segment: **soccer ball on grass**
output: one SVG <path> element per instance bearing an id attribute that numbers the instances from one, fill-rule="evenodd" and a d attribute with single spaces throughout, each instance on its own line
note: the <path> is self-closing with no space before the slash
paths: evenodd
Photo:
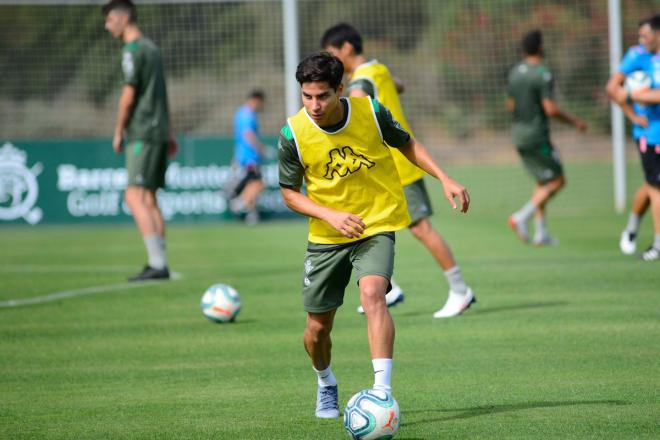
<path id="1" fill-rule="evenodd" d="M 241 305 L 240 297 L 237 291 L 230 286 L 223 284 L 215 284 L 207 289 L 204 294 L 201 301 L 201 306 L 203 314 L 210 320 L 218 323 L 233 322 L 240 311 Z"/>
<path id="2" fill-rule="evenodd" d="M 398 430 L 400 421 L 400 413 L 398 404 L 391 394 L 381 390 L 368 389 L 360 391 L 356 394 L 348 401 L 344 414 L 344 425 L 351 438 L 368 440 L 373 439 L 392 439 Z"/>

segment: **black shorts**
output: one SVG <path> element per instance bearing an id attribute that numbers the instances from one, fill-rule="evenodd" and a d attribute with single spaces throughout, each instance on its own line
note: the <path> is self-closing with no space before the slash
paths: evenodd
<path id="1" fill-rule="evenodd" d="M 643 169 L 646 182 L 655 186 L 660 186 L 660 144 L 648 144 L 645 137 L 641 137 L 637 142 L 640 154 L 642 167 Z"/>
<path id="2" fill-rule="evenodd" d="M 258 166 L 251 165 L 246 167 L 242 168 L 240 172 L 241 173 L 241 177 L 234 191 L 234 197 L 240 195 L 249 182 L 257 180 L 262 180 L 262 175 Z"/>

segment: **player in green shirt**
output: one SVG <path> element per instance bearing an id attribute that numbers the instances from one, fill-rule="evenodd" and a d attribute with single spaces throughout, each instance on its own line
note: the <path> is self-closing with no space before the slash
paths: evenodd
<path id="1" fill-rule="evenodd" d="M 105 28 L 111 35 L 124 43 L 122 55 L 123 86 L 113 140 L 113 149 L 118 154 L 125 151 L 126 165 L 128 173 L 128 184 L 125 194 L 125 200 L 143 237 L 148 256 L 148 263 L 142 271 L 128 279 L 134 281 L 169 278 L 165 247 L 165 225 L 156 197 L 156 191 L 164 186 L 168 155 L 172 156 L 176 153 L 177 145 L 170 132 L 168 101 L 161 55 L 157 46 L 143 35 L 137 25 L 137 11 L 131 0 L 112 0 L 101 8 L 105 18 Z"/>
<path id="2" fill-rule="evenodd" d="M 548 231 L 545 219 L 546 204 L 565 184 L 563 169 L 558 153 L 553 146 L 550 140 L 549 118 L 555 118 L 562 122 L 572 125 L 580 131 L 586 130 L 586 124 L 581 120 L 570 115 L 558 107 L 553 98 L 554 81 L 553 75 L 543 63 L 544 57 L 541 31 L 535 30 L 525 35 L 522 41 L 523 60 L 514 67 L 509 73 L 507 108 L 513 115 L 513 136 L 514 142 L 526 168 L 532 175 L 536 181 L 531 199 L 519 210 L 510 216 L 509 225 L 524 242 L 529 242 L 528 221 L 535 216 L 535 234 L 532 243 L 539 246 L 557 244 L 556 240 L 551 237 Z"/>

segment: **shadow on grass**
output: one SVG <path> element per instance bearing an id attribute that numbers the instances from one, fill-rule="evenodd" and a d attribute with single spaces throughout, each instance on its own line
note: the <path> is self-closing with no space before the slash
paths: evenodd
<path id="1" fill-rule="evenodd" d="M 569 302 L 563 301 L 556 301 L 554 302 L 541 302 L 516 304 L 494 307 L 482 306 L 478 303 L 467 311 L 462 317 L 466 317 L 491 313 L 495 313 L 520 310 L 532 309 L 561 306 L 570 304 Z M 395 309 L 390 309 L 393 317 L 409 317 L 431 315 L 434 311 L 409 311 L 398 313 Z"/>
<path id="2" fill-rule="evenodd" d="M 630 402 L 619 400 L 575 400 L 573 401 L 536 401 L 513 404 L 491 405 L 466 408 L 432 409 L 408 410 L 404 412 L 408 417 L 412 414 L 443 414 L 441 415 L 402 423 L 402 426 L 411 426 L 444 421 L 458 420 L 509 412 L 540 408 L 551 408 L 568 406 L 591 405 L 614 405 L 618 406 L 631 404 Z"/>

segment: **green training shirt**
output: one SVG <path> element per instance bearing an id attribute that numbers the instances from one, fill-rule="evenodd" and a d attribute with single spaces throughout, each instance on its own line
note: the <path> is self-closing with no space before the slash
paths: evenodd
<path id="1" fill-rule="evenodd" d="M 160 50 L 152 41 L 145 37 L 141 37 L 136 40 L 124 45 L 122 52 L 122 67 L 124 84 L 134 86 L 136 90 L 135 103 L 125 129 L 128 141 L 137 140 L 145 140 L 157 142 L 163 142 L 167 140 L 169 135 L 169 113 L 163 65 Z"/>
<path id="2" fill-rule="evenodd" d="M 299 159 L 295 142 L 288 124 L 281 129 L 278 142 L 279 162 L 279 180 L 280 186 L 287 188 L 301 188 L 304 176 L 304 168 Z M 399 148 L 404 146 L 410 141 L 410 136 L 392 116 L 389 110 L 375 100 L 372 100 L 377 119 L 383 138 L 388 145 L 395 148 Z M 321 127 L 326 131 L 333 133 L 340 129 L 345 125 L 348 114 L 348 105 L 345 98 L 341 98 L 341 102 L 344 108 L 344 116 L 338 124 L 328 127 Z M 393 176 L 398 179 L 398 175 Z"/>
<path id="3" fill-rule="evenodd" d="M 542 106 L 542 99 L 553 99 L 554 79 L 552 74 L 544 64 L 530 64 L 523 61 L 516 65 L 510 72 L 508 82 L 508 96 L 515 101 L 515 108 L 513 114 L 513 137 L 515 145 L 519 147 L 527 147 L 534 146 L 549 142 L 549 122 Z"/>

